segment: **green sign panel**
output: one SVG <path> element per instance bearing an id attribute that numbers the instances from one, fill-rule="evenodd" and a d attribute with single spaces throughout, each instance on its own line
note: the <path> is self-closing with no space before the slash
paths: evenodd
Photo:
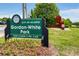
<path id="1" fill-rule="evenodd" d="M 10 20 L 10 26 L 9 24 L 10 28 L 10 33 L 11 37 L 22 38 L 41 38 L 42 36 L 42 18 L 38 18 L 30 19 L 32 18 L 28 19 L 18 19 L 16 16 L 14 19 Z"/>

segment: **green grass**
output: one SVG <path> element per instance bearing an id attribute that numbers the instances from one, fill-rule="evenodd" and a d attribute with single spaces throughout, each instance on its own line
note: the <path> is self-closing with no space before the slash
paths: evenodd
<path id="1" fill-rule="evenodd" d="M 68 31 L 59 30 L 55 30 L 49 29 L 49 39 L 52 45 L 53 45 L 58 49 L 59 55 L 79 55 L 79 28 L 72 28 Z"/>
<path id="2" fill-rule="evenodd" d="M 5 43 L 5 39 L 4 38 L 0 38 L 0 44 L 3 43 Z"/>

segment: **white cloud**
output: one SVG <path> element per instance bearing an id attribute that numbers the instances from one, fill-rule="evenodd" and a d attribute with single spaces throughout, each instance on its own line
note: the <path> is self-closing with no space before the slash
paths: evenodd
<path id="1" fill-rule="evenodd" d="M 72 22 L 74 22 L 79 21 L 79 9 L 69 9 L 67 10 L 60 10 L 60 15 L 64 18 L 70 18 Z"/>
<path id="2" fill-rule="evenodd" d="M 63 10 L 63 12 L 61 11 L 59 12 L 66 13 L 70 13 L 79 14 L 79 9 L 70 9 L 68 10 Z"/>

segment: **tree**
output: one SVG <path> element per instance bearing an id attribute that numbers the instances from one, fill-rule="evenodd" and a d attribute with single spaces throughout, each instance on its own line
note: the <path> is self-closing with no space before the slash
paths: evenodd
<path id="1" fill-rule="evenodd" d="M 65 19 L 64 18 L 64 23 L 66 27 L 71 27 L 72 25 L 72 23 L 69 18 Z"/>
<path id="2" fill-rule="evenodd" d="M 5 17 L 1 18 L 0 19 L 1 22 L 5 22 L 10 18 Z"/>
<path id="3" fill-rule="evenodd" d="M 79 22 L 74 22 L 73 25 L 78 25 L 79 27 Z"/>
<path id="4" fill-rule="evenodd" d="M 6 22 L 8 18 L 7 17 L 5 17 L 3 18 L 1 19 Z"/>
<path id="5" fill-rule="evenodd" d="M 0 21 L 2 21 L 2 18 L 0 18 Z"/>
<path id="6" fill-rule="evenodd" d="M 45 17 L 47 22 L 47 24 L 54 24 L 55 22 L 55 18 L 54 20 L 55 16 L 58 16 L 59 14 L 59 10 L 55 3 L 43 3 L 39 4 L 36 4 L 36 5 L 34 9 L 33 11 L 32 9 L 31 16 L 35 18 Z"/>
<path id="7" fill-rule="evenodd" d="M 35 18 L 35 12 L 34 14 L 33 10 L 31 10 L 31 18 Z"/>
<path id="8" fill-rule="evenodd" d="M 79 22 L 74 22 L 73 25 L 75 25 L 78 29 L 79 27 Z"/>

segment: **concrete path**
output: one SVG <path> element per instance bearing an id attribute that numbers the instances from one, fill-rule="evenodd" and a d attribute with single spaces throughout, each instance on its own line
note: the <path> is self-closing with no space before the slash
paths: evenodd
<path id="1" fill-rule="evenodd" d="M 57 30 L 61 30 L 63 29 L 57 28 L 52 28 L 50 29 Z M 70 31 L 70 29 L 69 28 L 65 28 L 64 31 Z"/>

